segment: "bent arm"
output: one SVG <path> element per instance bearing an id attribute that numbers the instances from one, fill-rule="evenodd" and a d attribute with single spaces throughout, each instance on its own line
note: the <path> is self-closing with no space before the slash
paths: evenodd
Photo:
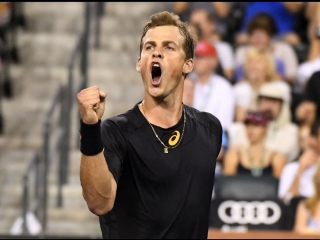
<path id="1" fill-rule="evenodd" d="M 281 175 L 283 169 L 286 163 L 286 159 L 284 155 L 282 154 L 276 154 L 274 157 L 272 164 L 273 166 L 273 175 L 274 177 L 279 179 Z"/>
<path id="2" fill-rule="evenodd" d="M 293 197 L 296 197 L 300 195 L 299 190 L 301 176 L 303 172 L 304 169 L 303 169 L 299 166 L 298 170 L 291 185 L 284 198 L 289 195 Z"/>
<path id="3" fill-rule="evenodd" d="M 117 186 L 116 182 L 112 174 L 109 170 L 104 156 L 102 152 L 94 156 L 87 156 L 81 153 L 80 178 L 81 184 L 83 191 L 83 196 L 87 204 L 90 211 L 98 216 L 103 215 L 109 212 L 113 207 L 115 199 Z"/>
<path id="4" fill-rule="evenodd" d="M 174 2 L 173 5 L 173 9 L 174 13 L 179 14 L 183 13 L 187 8 L 188 6 L 188 2 Z"/>
<path id="5" fill-rule="evenodd" d="M 228 16 L 230 12 L 230 7 L 229 3 L 225 2 L 212 2 L 213 6 L 216 10 L 219 17 L 224 18 Z"/>
<path id="6" fill-rule="evenodd" d="M 303 4 L 302 2 L 283 2 L 284 5 L 289 12 L 294 13 L 298 12 L 301 8 L 302 8 Z"/>

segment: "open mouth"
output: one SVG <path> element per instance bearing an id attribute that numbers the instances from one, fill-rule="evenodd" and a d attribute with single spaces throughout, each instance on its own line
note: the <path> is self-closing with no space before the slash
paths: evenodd
<path id="1" fill-rule="evenodd" d="M 156 86 L 160 84 L 161 80 L 161 77 L 162 73 L 161 68 L 159 63 L 152 63 L 151 71 L 152 83 L 152 84 Z"/>

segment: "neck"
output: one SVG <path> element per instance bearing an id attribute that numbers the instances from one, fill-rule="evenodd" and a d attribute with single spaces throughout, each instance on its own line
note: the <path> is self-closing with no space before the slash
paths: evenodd
<path id="1" fill-rule="evenodd" d="M 264 148 L 264 144 L 263 141 L 257 141 L 259 142 L 251 143 L 249 149 L 250 147 L 250 150 L 254 152 L 259 151 L 260 151 Z"/>
<path id="2" fill-rule="evenodd" d="M 159 102 L 154 99 L 145 99 L 139 106 L 140 110 L 142 113 L 146 118 L 148 122 L 154 125 L 164 128 L 168 128 L 173 126 L 178 123 L 183 113 L 183 111 L 182 98 L 181 101 L 177 101 L 170 103 L 163 102 Z"/>
<path id="3" fill-rule="evenodd" d="M 265 81 L 264 80 L 264 79 L 258 77 L 255 79 L 250 81 L 251 83 L 251 85 L 254 90 L 258 90 Z"/>
<path id="4" fill-rule="evenodd" d="M 207 73 L 198 74 L 198 81 L 202 84 L 206 84 L 209 80 L 212 74 L 212 71 Z"/>

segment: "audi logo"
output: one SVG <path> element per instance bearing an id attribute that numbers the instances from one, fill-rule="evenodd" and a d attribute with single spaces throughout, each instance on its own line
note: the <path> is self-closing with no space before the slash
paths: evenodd
<path id="1" fill-rule="evenodd" d="M 241 224 L 250 224 L 254 225 L 263 224 L 270 225 L 276 223 L 280 219 L 281 215 L 281 210 L 279 206 L 275 202 L 269 201 L 262 201 L 264 202 L 256 201 L 249 202 L 245 201 L 235 201 L 229 200 L 223 202 L 218 209 L 218 215 L 221 220 L 225 223 L 230 224 L 236 223 Z"/>

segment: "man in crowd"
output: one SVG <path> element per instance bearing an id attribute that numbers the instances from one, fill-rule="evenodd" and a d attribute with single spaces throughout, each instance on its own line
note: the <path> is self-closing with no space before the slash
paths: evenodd
<path id="1" fill-rule="evenodd" d="M 195 49 L 195 54 L 194 71 L 188 76 L 195 81 L 194 92 L 193 107 L 201 111 L 209 112 L 214 115 L 219 119 L 224 130 L 226 131 L 233 120 L 234 116 L 234 99 L 232 87 L 228 80 L 218 75 L 214 71 L 218 62 L 218 55 L 215 47 L 209 41 L 203 40 L 198 43 Z"/>
<path id="2" fill-rule="evenodd" d="M 224 41 L 215 39 L 214 36 L 216 24 L 212 16 L 206 9 L 199 9 L 193 11 L 190 16 L 190 23 L 195 26 L 198 26 L 200 31 L 199 36 L 199 40 L 207 40 L 213 44 L 217 52 L 219 68 L 217 70 L 221 70 L 221 75 L 230 81 L 234 80 L 233 79 L 234 69 L 234 55 L 232 47 L 229 43 Z"/>

